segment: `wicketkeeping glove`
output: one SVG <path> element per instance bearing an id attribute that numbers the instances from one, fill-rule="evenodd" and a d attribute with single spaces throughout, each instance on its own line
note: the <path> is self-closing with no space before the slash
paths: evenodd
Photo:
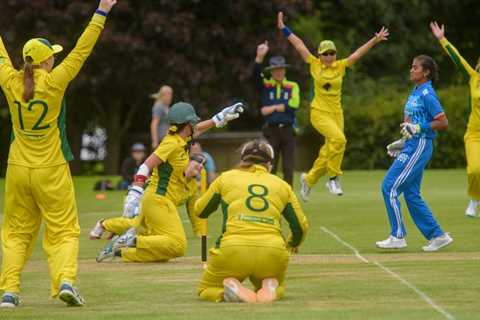
<path id="1" fill-rule="evenodd" d="M 214 115 L 212 118 L 217 128 L 220 128 L 225 126 L 228 122 L 237 118 L 240 116 L 240 113 L 243 113 L 244 109 L 243 104 L 239 102 L 232 105 L 230 106 L 225 108 L 220 112 Z"/>
<path id="2" fill-rule="evenodd" d="M 138 186 L 131 186 L 127 195 L 124 205 L 123 217 L 130 218 L 134 218 L 139 212 L 139 207 L 142 196 L 143 198 L 144 189 Z"/>
<path id="3" fill-rule="evenodd" d="M 387 154 L 392 157 L 395 158 L 400 154 L 404 146 L 406 138 L 402 138 L 391 143 L 386 147 L 387 150 Z"/>
<path id="4" fill-rule="evenodd" d="M 401 130 L 400 132 L 404 138 L 409 139 L 413 137 L 415 135 L 421 132 L 421 128 L 419 124 L 414 124 L 406 122 L 405 122 L 400 125 L 401 126 Z"/>

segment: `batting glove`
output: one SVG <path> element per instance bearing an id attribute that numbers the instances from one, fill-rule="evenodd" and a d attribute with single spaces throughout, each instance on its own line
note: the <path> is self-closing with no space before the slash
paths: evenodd
<path id="1" fill-rule="evenodd" d="M 225 108 L 220 112 L 213 116 L 212 120 L 214 121 L 216 127 L 219 128 L 226 126 L 227 123 L 232 120 L 237 119 L 244 110 L 243 105 L 243 104 L 239 102 L 232 105 L 230 106 Z"/>
<path id="2" fill-rule="evenodd" d="M 405 122 L 400 125 L 401 126 L 401 130 L 400 132 L 404 138 L 409 139 L 413 137 L 415 135 L 421 132 L 421 128 L 419 124 L 414 124 L 406 122 Z"/>
<path id="3" fill-rule="evenodd" d="M 391 143 L 386 147 L 387 150 L 387 154 L 392 157 L 395 158 L 400 154 L 404 146 L 406 138 L 402 138 Z"/>
<path id="4" fill-rule="evenodd" d="M 142 187 L 136 186 L 131 186 L 127 195 L 124 206 L 123 217 L 130 218 L 134 218 L 139 212 L 139 208 L 140 202 L 143 196 L 144 191 Z"/>

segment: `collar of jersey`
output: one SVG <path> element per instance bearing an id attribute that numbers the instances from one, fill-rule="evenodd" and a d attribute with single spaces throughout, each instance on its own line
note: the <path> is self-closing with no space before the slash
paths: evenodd
<path id="1" fill-rule="evenodd" d="M 251 171 L 259 171 L 268 172 L 267 167 L 266 169 L 263 165 L 255 164 L 253 166 L 253 170 Z"/>
<path id="2" fill-rule="evenodd" d="M 323 69 L 332 68 L 336 68 L 338 64 L 338 60 L 337 60 L 330 66 L 326 66 L 325 64 L 321 63 L 321 68 Z"/>
<path id="3" fill-rule="evenodd" d="M 184 146 L 187 144 L 187 141 L 177 133 L 177 134 L 174 135 L 175 138 L 179 144 L 179 145 L 183 147 Z"/>
<path id="4" fill-rule="evenodd" d="M 423 89 L 432 87 L 432 83 L 431 80 L 428 80 L 428 81 L 420 85 L 415 87 L 415 91 L 423 90 Z"/>

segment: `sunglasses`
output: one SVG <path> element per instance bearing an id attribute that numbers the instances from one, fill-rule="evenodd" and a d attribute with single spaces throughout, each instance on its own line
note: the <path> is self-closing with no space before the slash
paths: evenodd
<path id="1" fill-rule="evenodd" d="M 328 51 L 321 54 L 323 56 L 332 56 L 336 55 L 336 52 L 334 51 Z"/>

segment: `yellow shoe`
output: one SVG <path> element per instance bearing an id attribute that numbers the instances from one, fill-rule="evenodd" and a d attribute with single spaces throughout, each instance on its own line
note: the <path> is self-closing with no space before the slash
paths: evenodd
<path id="1" fill-rule="evenodd" d="M 276 300 L 277 296 L 276 291 L 279 285 L 278 280 L 274 278 L 267 278 L 262 281 L 262 287 L 257 293 L 257 302 L 262 303 L 270 303 Z"/>
<path id="2" fill-rule="evenodd" d="M 224 290 L 224 300 L 227 302 L 238 302 L 255 303 L 257 297 L 255 293 L 242 285 L 237 279 L 233 278 L 227 278 L 223 280 Z"/>

